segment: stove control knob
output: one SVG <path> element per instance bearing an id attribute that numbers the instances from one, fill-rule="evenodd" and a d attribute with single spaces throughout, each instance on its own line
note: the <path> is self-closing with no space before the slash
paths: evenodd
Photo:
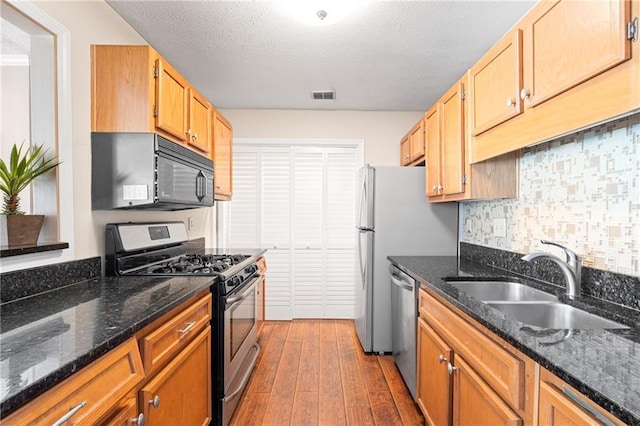
<path id="1" fill-rule="evenodd" d="M 251 265 L 245 268 L 245 272 L 249 274 L 253 273 L 257 270 L 257 266 L 253 265 Z"/>
<path id="2" fill-rule="evenodd" d="M 240 284 L 240 278 L 237 276 L 233 277 L 229 281 L 232 286 L 236 286 Z"/>

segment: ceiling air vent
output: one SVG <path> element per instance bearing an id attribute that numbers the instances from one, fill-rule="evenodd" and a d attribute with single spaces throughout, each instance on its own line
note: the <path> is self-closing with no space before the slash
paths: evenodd
<path id="1" fill-rule="evenodd" d="M 312 94 L 312 98 L 315 100 L 334 100 L 335 98 L 335 91 L 313 91 Z"/>

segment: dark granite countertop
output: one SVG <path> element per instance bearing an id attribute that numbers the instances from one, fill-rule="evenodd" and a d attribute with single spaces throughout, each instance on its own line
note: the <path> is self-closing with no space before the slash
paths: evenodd
<path id="1" fill-rule="evenodd" d="M 141 277 L 111 278 L 107 277 L 86 280 L 31 296 L 0 304 L 0 417 L 10 413 L 134 335 L 138 331 L 172 309 L 210 287 L 215 279 L 211 277 Z"/>
<path id="2" fill-rule="evenodd" d="M 449 277 L 496 277 L 513 276 L 503 270 L 453 257 L 401 256 L 389 256 L 390 260 L 418 281 L 479 322 L 521 351 L 590 398 L 617 417 L 629 424 L 640 424 L 640 318 L 637 310 L 585 296 L 574 302 L 559 296 L 562 301 L 620 322 L 632 327 L 628 330 L 575 330 L 568 334 L 565 330 L 550 331 L 537 327 L 532 327 L 517 321 L 447 284 L 442 278 Z M 562 294 L 562 289 L 539 281 L 518 277 L 520 282 L 558 294 Z M 532 328 L 541 333 L 532 333 Z"/>

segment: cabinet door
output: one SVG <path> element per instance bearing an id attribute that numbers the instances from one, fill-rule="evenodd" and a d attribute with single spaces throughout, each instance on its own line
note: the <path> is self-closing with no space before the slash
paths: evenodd
<path id="1" fill-rule="evenodd" d="M 214 111 L 213 136 L 213 149 L 215 196 L 215 200 L 230 200 L 232 195 L 232 140 L 233 140 L 231 124 L 218 111 Z"/>
<path id="2" fill-rule="evenodd" d="M 400 164 L 403 166 L 408 164 L 411 160 L 411 152 L 410 154 L 411 148 L 408 134 L 401 140 L 400 147 Z"/>
<path id="3" fill-rule="evenodd" d="M 448 346 L 428 325 L 422 318 L 418 318 L 417 395 L 418 404 L 429 425 L 438 426 L 451 425 L 451 411 L 452 381 L 446 366 L 452 360 L 453 352 Z"/>
<path id="4" fill-rule="evenodd" d="M 159 425 L 207 425 L 211 418 L 211 329 L 208 327 L 199 335 L 162 370 L 140 390 L 139 399 L 145 419 L 145 424 L 150 426 Z"/>
<path id="5" fill-rule="evenodd" d="M 466 425 L 477 424 L 479 418 L 483 424 L 495 426 L 501 425 L 518 426 L 523 424 L 522 420 L 484 381 L 460 356 L 456 355 L 455 361 L 453 401 L 453 425 Z"/>
<path id="6" fill-rule="evenodd" d="M 156 70 L 157 74 L 156 81 L 156 127 L 169 133 L 180 140 L 185 141 L 187 136 L 188 124 L 187 109 L 188 111 L 188 85 L 181 75 L 168 64 L 161 59 L 156 59 Z"/>
<path id="7" fill-rule="evenodd" d="M 525 71 L 525 91 L 529 92 L 528 108 L 537 105 L 625 61 L 630 58 L 630 43 L 626 38 L 626 25 L 630 12 L 630 1 L 609 0 L 576 2 L 569 0 L 543 2 L 531 13 L 525 35 L 525 57 L 529 59 Z"/>
<path id="8" fill-rule="evenodd" d="M 441 171 L 441 151 L 440 128 L 440 117 L 438 104 L 437 104 L 426 113 L 425 118 L 426 160 L 426 193 L 427 197 L 439 196 L 439 188 L 441 183 L 440 179 Z"/>
<path id="9" fill-rule="evenodd" d="M 463 99 L 464 87 L 461 81 L 450 89 L 442 98 L 441 118 L 442 128 L 441 136 L 442 144 L 442 168 L 442 194 L 449 195 L 463 193 L 465 189 L 463 182 L 464 175 L 465 149 L 464 114 L 464 104 Z"/>
<path id="10" fill-rule="evenodd" d="M 471 106 L 469 111 L 473 136 L 479 134 L 521 113 L 523 109 L 520 94 L 522 87 L 522 33 L 521 29 L 515 29 L 504 37 L 471 68 L 469 74 Z"/>
<path id="11" fill-rule="evenodd" d="M 412 129 L 409 134 L 410 152 L 410 156 L 412 162 L 417 160 L 425 155 L 425 138 L 423 121 L 421 119 Z"/>
<path id="12" fill-rule="evenodd" d="M 212 112 L 209 102 L 197 92 L 190 88 L 189 117 L 189 128 L 187 131 L 187 140 L 188 144 L 205 154 L 209 154 L 211 150 L 211 116 Z"/>

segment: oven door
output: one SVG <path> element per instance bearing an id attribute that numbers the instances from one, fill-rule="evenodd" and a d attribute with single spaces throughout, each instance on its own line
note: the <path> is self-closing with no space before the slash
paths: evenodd
<path id="1" fill-rule="evenodd" d="M 224 382 L 225 395 L 228 397 L 230 384 L 239 373 L 240 368 L 247 357 L 252 347 L 257 342 L 257 328 L 256 307 L 258 283 L 262 276 L 254 276 L 238 293 L 227 297 L 225 305 L 224 320 Z"/>

